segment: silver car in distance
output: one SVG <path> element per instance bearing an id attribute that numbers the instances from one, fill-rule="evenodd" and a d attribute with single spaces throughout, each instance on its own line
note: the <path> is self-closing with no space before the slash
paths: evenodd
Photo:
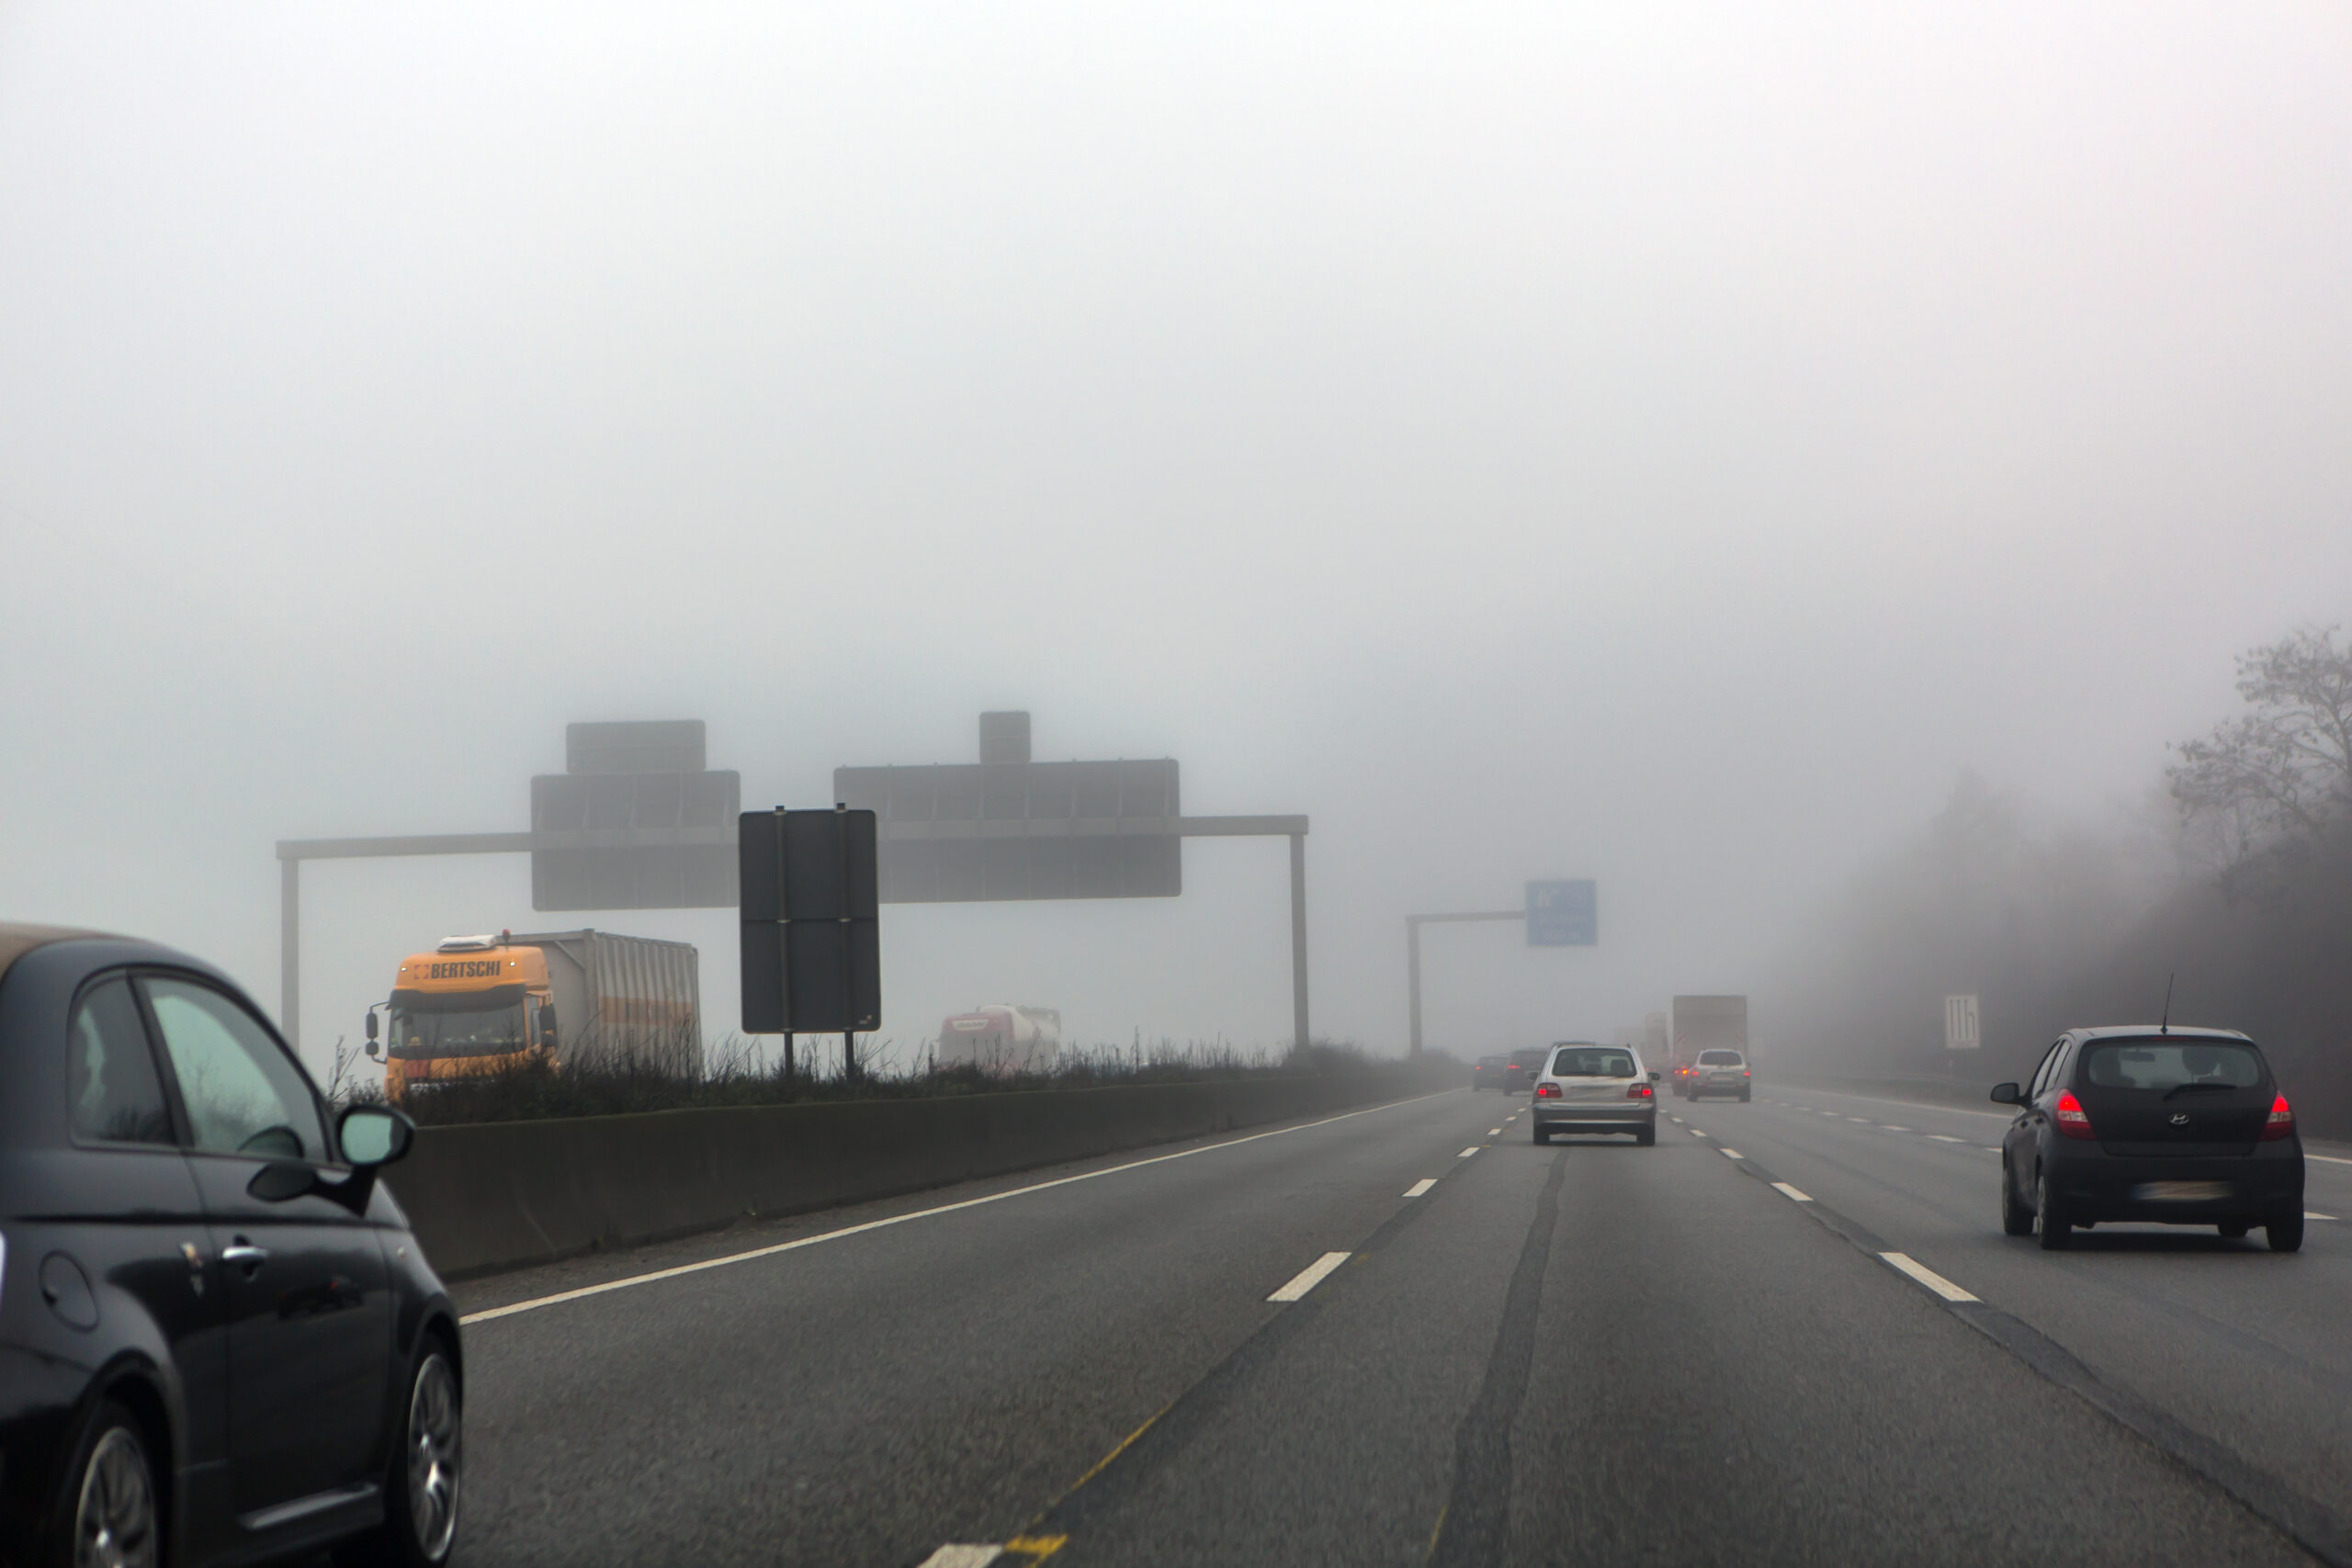
<path id="1" fill-rule="evenodd" d="M 1537 1077 L 1532 1104 L 1532 1142 L 1546 1145 L 1555 1133 L 1620 1133 L 1632 1134 L 1640 1145 L 1655 1144 L 1657 1108 L 1653 1079 L 1632 1047 L 1571 1041 L 1555 1045 Z"/>

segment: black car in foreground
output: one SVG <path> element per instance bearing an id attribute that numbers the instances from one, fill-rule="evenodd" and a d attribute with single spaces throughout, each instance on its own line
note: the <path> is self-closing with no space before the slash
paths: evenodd
<path id="1" fill-rule="evenodd" d="M 158 945 L 94 933 L 0 923 L 0 1561 L 14 1568 L 92 1564 L 186 1568 L 333 1548 L 339 1560 L 424 1566 L 447 1559 L 457 1519 L 461 1363 L 457 1315 L 377 1170 L 406 1153 L 413 1125 L 386 1106 L 351 1107 L 337 1122 L 296 1058 L 233 984 L 213 968 Z"/>
<path id="2" fill-rule="evenodd" d="M 2242 1032 L 2156 1025 L 2075 1030 L 2052 1044 L 2029 1085 L 1996 1085 L 1991 1100 L 2018 1109 L 2002 1141 L 2002 1223 L 2008 1235 L 2036 1235 L 2046 1250 L 2065 1247 L 2072 1230 L 2111 1221 L 2211 1225 L 2235 1238 L 2260 1225 L 2272 1251 L 2295 1252 L 2303 1238 L 2304 1159 L 2293 1113 L 2259 1048 Z"/>

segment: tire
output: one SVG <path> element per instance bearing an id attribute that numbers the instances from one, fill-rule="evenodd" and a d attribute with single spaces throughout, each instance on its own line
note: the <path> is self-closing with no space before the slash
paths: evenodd
<path id="1" fill-rule="evenodd" d="M 2242 1219 L 2220 1223 L 2216 1228 L 2223 1238 L 2237 1239 L 2245 1237 L 2250 1230 L 2250 1222 Z"/>
<path id="2" fill-rule="evenodd" d="M 2266 1237 L 2269 1249 L 2274 1252 L 2288 1253 L 2299 1251 L 2302 1244 L 2305 1219 L 2300 1208 L 2290 1213 L 2282 1213 L 2267 1221 L 2265 1225 Z"/>
<path id="3" fill-rule="evenodd" d="M 98 1404 L 74 1452 L 58 1503 L 51 1553 L 46 1561 L 63 1568 L 85 1562 L 120 1562 L 124 1568 L 155 1568 L 163 1560 L 164 1529 L 154 1468 L 141 1427 L 130 1410 L 109 1399 Z"/>
<path id="4" fill-rule="evenodd" d="M 1742 1090 L 1737 1097 L 1740 1103 L 1750 1103 L 1752 1090 Z"/>
<path id="5" fill-rule="evenodd" d="M 2056 1203 L 2045 1173 L 2037 1179 L 2036 1206 L 2033 1216 L 2033 1230 L 2043 1251 L 2065 1250 L 2071 1243 L 2072 1224 L 2063 1209 Z"/>
<path id="6" fill-rule="evenodd" d="M 2015 1237 L 2032 1235 L 2034 1231 L 2034 1214 L 2017 1198 L 2015 1179 L 2006 1157 L 2002 1164 L 2000 1209 L 2002 1228 L 2005 1235 Z"/>
<path id="7" fill-rule="evenodd" d="M 1657 1135 L 1655 1122 L 1637 1130 L 1635 1139 L 1637 1146 L 1654 1146 Z"/>
<path id="8" fill-rule="evenodd" d="M 1548 1145 L 1550 1139 L 1550 1131 L 1540 1123 L 1535 1123 L 1532 1129 L 1532 1143 L 1538 1145 Z"/>
<path id="9" fill-rule="evenodd" d="M 376 1529 L 339 1545 L 334 1554 L 338 1568 L 435 1568 L 448 1560 L 454 1544 L 459 1501 L 462 1404 L 455 1371 L 440 1340 L 427 1336 L 409 1382 L 409 1391 L 385 1488 L 385 1517 Z"/>

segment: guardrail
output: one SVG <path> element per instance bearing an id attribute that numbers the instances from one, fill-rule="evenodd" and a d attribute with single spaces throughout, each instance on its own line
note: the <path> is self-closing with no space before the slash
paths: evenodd
<path id="1" fill-rule="evenodd" d="M 1397 1063 L 1322 1074 L 944 1098 L 695 1109 L 623 1115 L 420 1128 L 410 1156 L 386 1175 L 428 1257 L 445 1278 L 463 1278 L 721 1227 L 742 1218 L 787 1215 L 1391 1100 L 1459 1084 L 1458 1066 Z"/>

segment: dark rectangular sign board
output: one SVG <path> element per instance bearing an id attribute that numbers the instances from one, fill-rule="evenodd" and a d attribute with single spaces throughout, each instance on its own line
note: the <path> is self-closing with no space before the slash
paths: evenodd
<path id="1" fill-rule="evenodd" d="M 722 908 L 737 903 L 735 847 L 725 842 L 661 842 L 684 829 L 719 838 L 741 811 L 740 774 L 732 771 L 660 773 L 572 773 L 534 777 L 531 793 L 532 831 L 542 839 L 557 840 L 532 852 L 533 908 L 541 911 Z"/>
<path id="2" fill-rule="evenodd" d="M 875 812 L 884 825 L 879 864 L 879 897 L 890 903 L 1170 897 L 1182 894 L 1182 840 L 1173 829 L 1180 812 L 1178 763 L 1171 759 L 1091 761 L 1024 762 L 840 768 L 834 773 L 835 799 Z"/>
<path id="3" fill-rule="evenodd" d="M 876 1029 L 881 1014 L 876 815 L 869 810 L 797 810 L 741 813 L 738 828 L 742 1028 L 746 1033 L 837 1032 Z"/>
<path id="4" fill-rule="evenodd" d="M 1526 908 L 1527 942 L 1529 946 L 1566 946 L 1598 945 L 1597 885 L 1590 879 L 1528 883 Z"/>

